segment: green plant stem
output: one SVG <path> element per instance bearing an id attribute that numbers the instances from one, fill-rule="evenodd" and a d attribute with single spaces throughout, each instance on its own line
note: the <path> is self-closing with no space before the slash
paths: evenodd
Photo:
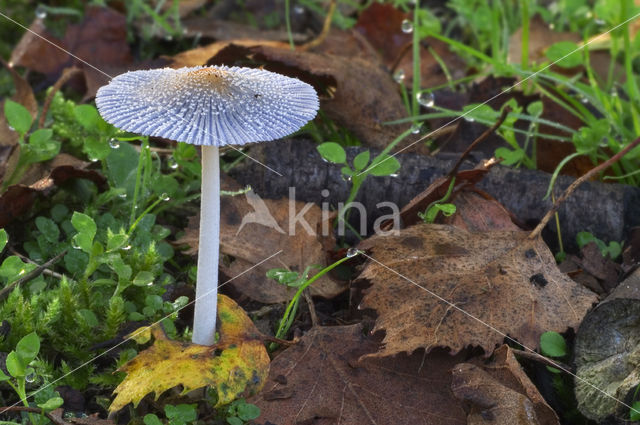
<path id="1" fill-rule="evenodd" d="M 631 42 L 629 34 L 629 21 L 622 26 L 625 62 L 626 83 L 628 94 L 631 100 L 631 114 L 633 122 L 635 134 L 640 134 L 640 120 L 638 116 L 638 104 L 640 101 L 640 91 L 637 84 L 636 78 L 633 71 L 632 61 L 633 57 L 632 52 Z M 633 0 L 622 0 L 621 5 L 622 15 L 621 19 L 625 20 L 629 17 L 630 8 L 633 4 Z"/>
<path id="2" fill-rule="evenodd" d="M 521 65 L 522 69 L 527 70 L 529 66 L 529 41 L 530 29 L 529 24 L 530 20 L 529 13 L 529 0 L 524 0 L 521 2 L 522 8 L 522 24 L 521 47 Z"/>
<path id="3" fill-rule="evenodd" d="M 157 200 L 152 203 L 149 207 L 144 210 L 142 214 L 139 215 L 135 221 L 130 227 L 127 234 L 130 237 L 137 226 L 142 219 L 156 206 L 165 200 L 161 197 L 160 196 Z"/>
<path id="4" fill-rule="evenodd" d="M 452 193 L 453 189 L 455 185 L 456 178 L 457 177 L 453 176 L 449 184 L 447 191 L 444 196 L 440 199 L 432 202 L 426 208 L 424 213 L 420 217 L 428 223 L 433 223 L 437 217 L 437 212 L 432 219 L 428 219 L 429 214 L 431 209 L 435 207 L 437 204 L 441 204 L 447 201 L 450 197 Z"/>
<path id="5" fill-rule="evenodd" d="M 142 141 L 141 148 L 136 175 L 136 181 L 134 189 L 129 225 L 132 226 L 135 220 L 137 206 L 138 196 L 141 189 L 142 171 L 144 163 L 144 153 L 146 150 L 146 146 L 148 146 L 148 138 L 144 137 Z"/>
<path id="6" fill-rule="evenodd" d="M 291 25 L 290 8 L 290 0 L 285 0 L 285 23 L 287 34 L 288 39 L 291 50 L 295 50 Z"/>
<path id="7" fill-rule="evenodd" d="M 412 94 L 412 100 L 411 104 L 412 108 L 412 115 L 418 115 L 420 106 L 418 99 L 418 94 L 420 93 L 421 83 L 420 39 L 419 28 L 419 0 L 415 0 L 413 23 L 412 53 L 413 65 Z"/>
<path id="8" fill-rule="evenodd" d="M 295 308 L 297 305 L 300 297 L 305 289 L 319 278 L 323 276 L 336 267 L 354 257 L 351 257 L 345 257 L 326 267 L 302 284 L 300 286 L 290 302 L 289 303 L 281 320 L 276 334 L 276 338 L 281 338 L 287 333 L 289 329 L 286 325 L 286 323 L 291 321 L 292 314 L 295 314 Z"/>

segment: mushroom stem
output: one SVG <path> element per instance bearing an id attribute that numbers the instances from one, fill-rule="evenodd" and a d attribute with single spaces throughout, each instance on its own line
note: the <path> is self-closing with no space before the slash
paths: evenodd
<path id="1" fill-rule="evenodd" d="M 192 342 L 201 345 L 214 345 L 217 309 L 218 265 L 219 260 L 220 182 L 219 159 L 219 150 L 217 146 L 202 146 L 201 214 L 200 219 L 199 243 L 195 306 Z"/>

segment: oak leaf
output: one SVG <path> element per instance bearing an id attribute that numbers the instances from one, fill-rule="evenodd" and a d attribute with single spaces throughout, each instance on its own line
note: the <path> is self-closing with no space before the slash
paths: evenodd
<path id="1" fill-rule="evenodd" d="M 587 311 L 596 300 L 595 294 L 574 282 L 558 270 L 552 254 L 541 239 L 530 240 L 526 232 L 510 231 L 469 232 L 452 226 L 421 224 L 404 229 L 394 236 L 377 235 L 361 243 L 358 248 L 371 251 L 371 259 L 359 278 L 370 280 L 372 286 L 366 290 L 360 308 L 371 308 L 377 311 L 378 317 L 373 331 L 385 330 L 384 346 L 373 356 L 388 356 L 403 352 L 412 352 L 418 348 L 449 347 L 455 354 L 468 345 L 480 346 L 488 356 L 508 336 L 531 348 L 537 347 L 540 334 L 546 331 L 564 332 L 569 327 L 577 327 Z"/>
<path id="2" fill-rule="evenodd" d="M 154 344 L 119 369 L 128 375 L 113 393 L 118 393 L 110 407 L 110 412 L 118 411 L 131 401 L 135 407 L 146 394 L 155 393 L 156 400 L 164 391 L 182 384 L 184 393 L 206 386 L 216 389 L 218 394 L 218 405 L 226 404 L 245 394 L 254 394 L 262 388 L 269 371 L 269 358 L 260 334 L 244 311 L 231 299 L 223 295 L 218 295 L 219 342 L 212 346 L 204 346 L 169 340 L 160 327 L 154 326 L 151 331 L 155 339 Z"/>

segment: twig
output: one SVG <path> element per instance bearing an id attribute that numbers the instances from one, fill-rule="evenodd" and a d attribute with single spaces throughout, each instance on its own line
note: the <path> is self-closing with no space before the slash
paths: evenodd
<path id="1" fill-rule="evenodd" d="M 17 256 L 27 263 L 33 264 L 39 267 L 40 267 L 40 265 L 34 261 L 22 254 L 16 251 L 15 249 L 11 248 L 10 250 L 12 254 Z M 46 269 L 42 270 L 42 273 L 46 275 L 50 276 L 56 279 L 62 279 L 63 275 L 53 271 L 48 269 Z"/>
<path id="2" fill-rule="evenodd" d="M 0 411 L 5 412 L 9 411 L 18 412 L 24 412 L 42 414 L 43 413 L 42 409 L 34 407 L 20 406 L 4 406 L 0 407 Z M 58 417 L 51 414 L 53 412 L 44 413 L 44 415 L 52 422 L 57 425 L 68 425 L 65 421 Z"/>
<path id="3" fill-rule="evenodd" d="M 306 289 L 303 293 L 309 309 L 312 325 L 315 328 L 318 324 L 318 320 L 314 304 L 312 299 L 307 290 Z"/>
<path id="4" fill-rule="evenodd" d="M 19 285 L 35 278 L 46 269 L 61 259 L 65 255 L 67 251 L 65 250 L 54 257 L 42 265 L 37 267 L 33 270 L 29 272 L 21 278 L 8 285 L 0 291 L 0 300 L 4 299 L 13 289 Z"/>
<path id="5" fill-rule="evenodd" d="M 616 154 L 606 161 L 595 167 L 573 182 L 554 203 L 536 227 L 529 235 L 529 239 L 534 239 L 540 236 L 543 229 L 562 203 L 574 192 L 576 188 L 586 181 L 592 178 L 596 174 L 606 169 L 619 160 L 629 151 L 640 144 L 640 137 L 639 137 Z"/>
<path id="6" fill-rule="evenodd" d="M 42 112 L 38 124 L 38 129 L 43 127 L 50 104 L 54 96 L 67 81 L 81 71 L 81 69 L 77 67 L 72 67 L 70 68 L 65 68 L 59 78 L 53 86 L 46 98 L 43 107 Z"/>
<path id="7" fill-rule="evenodd" d="M 321 44 L 326 38 L 330 30 L 331 26 L 332 19 L 335 12 L 337 0 L 331 0 L 329 7 L 323 26 L 321 33 L 314 39 L 300 46 L 298 50 L 304 51 L 308 50 L 317 46 Z"/>
<path id="8" fill-rule="evenodd" d="M 573 368 L 561 362 L 550 359 L 538 353 L 526 351 L 510 348 L 513 353 L 518 356 L 547 365 L 547 366 L 555 368 L 573 372 Z"/>
<path id="9" fill-rule="evenodd" d="M 262 340 L 268 342 L 285 345 L 289 346 L 297 344 L 298 341 L 294 339 L 293 341 L 286 340 L 267 335 L 261 335 Z"/>
<path id="10" fill-rule="evenodd" d="M 482 133 L 477 139 L 472 142 L 462 154 L 453 168 L 448 174 L 447 177 L 448 179 L 453 177 L 456 175 L 459 168 L 462 164 L 467 155 L 479 144 L 484 141 L 495 131 L 500 127 L 506 118 L 509 112 L 511 112 L 511 108 L 505 107 L 502 111 L 497 121 L 489 128 Z"/>

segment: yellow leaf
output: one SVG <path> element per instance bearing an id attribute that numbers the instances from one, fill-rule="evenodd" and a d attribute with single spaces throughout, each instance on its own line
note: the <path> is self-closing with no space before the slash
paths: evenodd
<path id="1" fill-rule="evenodd" d="M 126 379 L 113 391 L 117 394 L 110 407 L 110 413 L 119 410 L 131 401 L 135 407 L 146 394 L 155 393 L 156 400 L 164 391 L 179 385 L 183 385 L 183 394 L 205 386 L 210 386 L 218 391 L 218 405 L 224 405 L 243 395 L 254 394 L 262 388 L 269 371 L 269 358 L 259 332 L 244 311 L 231 299 L 223 295 L 218 295 L 219 342 L 212 346 L 204 346 L 169 340 L 160 327 L 156 325 L 150 329 L 155 339 L 154 344 L 119 369 L 127 374 Z"/>

